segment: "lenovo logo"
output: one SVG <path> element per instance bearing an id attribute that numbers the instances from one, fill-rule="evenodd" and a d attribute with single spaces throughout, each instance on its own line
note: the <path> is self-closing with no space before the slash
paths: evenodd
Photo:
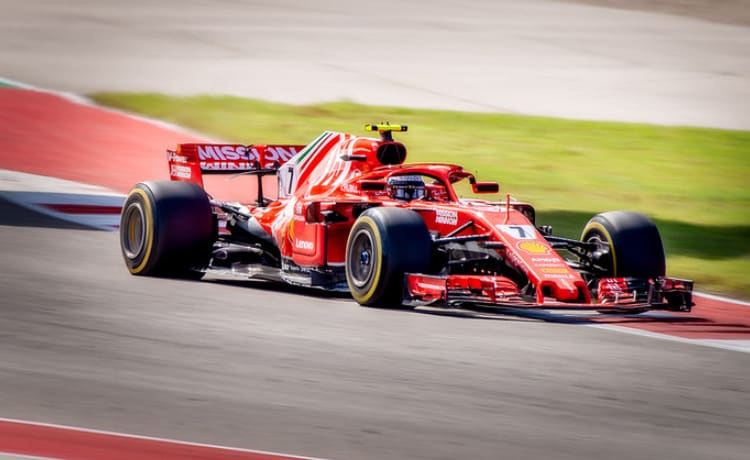
<path id="1" fill-rule="evenodd" d="M 311 250 L 315 249 L 314 248 L 313 242 L 297 239 L 295 239 L 295 247 L 299 249 Z"/>

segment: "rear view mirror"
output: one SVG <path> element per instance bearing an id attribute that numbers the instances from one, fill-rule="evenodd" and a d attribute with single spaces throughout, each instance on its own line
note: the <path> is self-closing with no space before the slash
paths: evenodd
<path id="1" fill-rule="evenodd" d="M 499 193 L 499 184 L 496 182 L 476 182 L 472 184 L 472 189 L 475 194 L 490 193 Z"/>

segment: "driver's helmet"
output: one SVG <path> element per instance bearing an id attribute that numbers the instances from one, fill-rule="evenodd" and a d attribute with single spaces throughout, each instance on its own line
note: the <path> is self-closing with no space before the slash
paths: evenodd
<path id="1" fill-rule="evenodd" d="M 393 199 L 404 200 L 408 201 L 416 199 L 421 199 L 425 197 L 425 184 L 421 176 L 422 175 L 395 175 L 388 178 L 388 192 Z"/>

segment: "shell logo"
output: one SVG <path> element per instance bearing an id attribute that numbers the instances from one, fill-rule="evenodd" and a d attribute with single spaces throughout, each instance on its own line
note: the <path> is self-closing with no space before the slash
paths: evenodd
<path id="1" fill-rule="evenodd" d="M 566 268 L 559 267 L 561 268 L 543 268 L 542 267 L 541 272 L 547 274 L 566 274 L 570 271 Z"/>
<path id="2" fill-rule="evenodd" d="M 545 254 L 549 253 L 549 247 L 536 241 L 522 241 L 517 244 L 517 247 L 522 250 L 531 254 Z"/>

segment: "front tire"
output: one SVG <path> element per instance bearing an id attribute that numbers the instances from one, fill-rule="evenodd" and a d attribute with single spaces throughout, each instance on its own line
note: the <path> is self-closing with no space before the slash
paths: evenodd
<path id="1" fill-rule="evenodd" d="M 367 306 L 400 306 L 403 298 L 403 282 L 404 274 L 410 272 L 422 273 L 428 270 L 430 266 L 432 249 L 432 239 L 422 218 L 417 212 L 399 208 L 385 208 L 379 207 L 369 209 L 361 214 L 351 229 L 347 243 L 346 260 L 346 278 L 351 294 L 359 304 Z"/>
<path id="2" fill-rule="evenodd" d="M 196 184 L 184 182 L 162 181 L 138 183 L 129 193 L 122 208 L 120 227 L 120 241 L 122 253 L 128 270 L 134 275 L 170 276 L 188 278 L 199 278 L 203 275 L 200 269 L 207 265 L 215 233 L 214 218 L 209 200 L 204 190 Z"/>
<path id="3" fill-rule="evenodd" d="M 596 215 L 587 224 L 582 232 L 581 241 L 588 242 L 599 242 L 609 247 L 609 252 L 595 262 L 606 271 L 602 276 L 653 278 L 664 276 L 666 271 L 665 253 L 659 231 L 653 222 L 646 216 L 640 213 L 625 211 L 613 211 Z"/>

